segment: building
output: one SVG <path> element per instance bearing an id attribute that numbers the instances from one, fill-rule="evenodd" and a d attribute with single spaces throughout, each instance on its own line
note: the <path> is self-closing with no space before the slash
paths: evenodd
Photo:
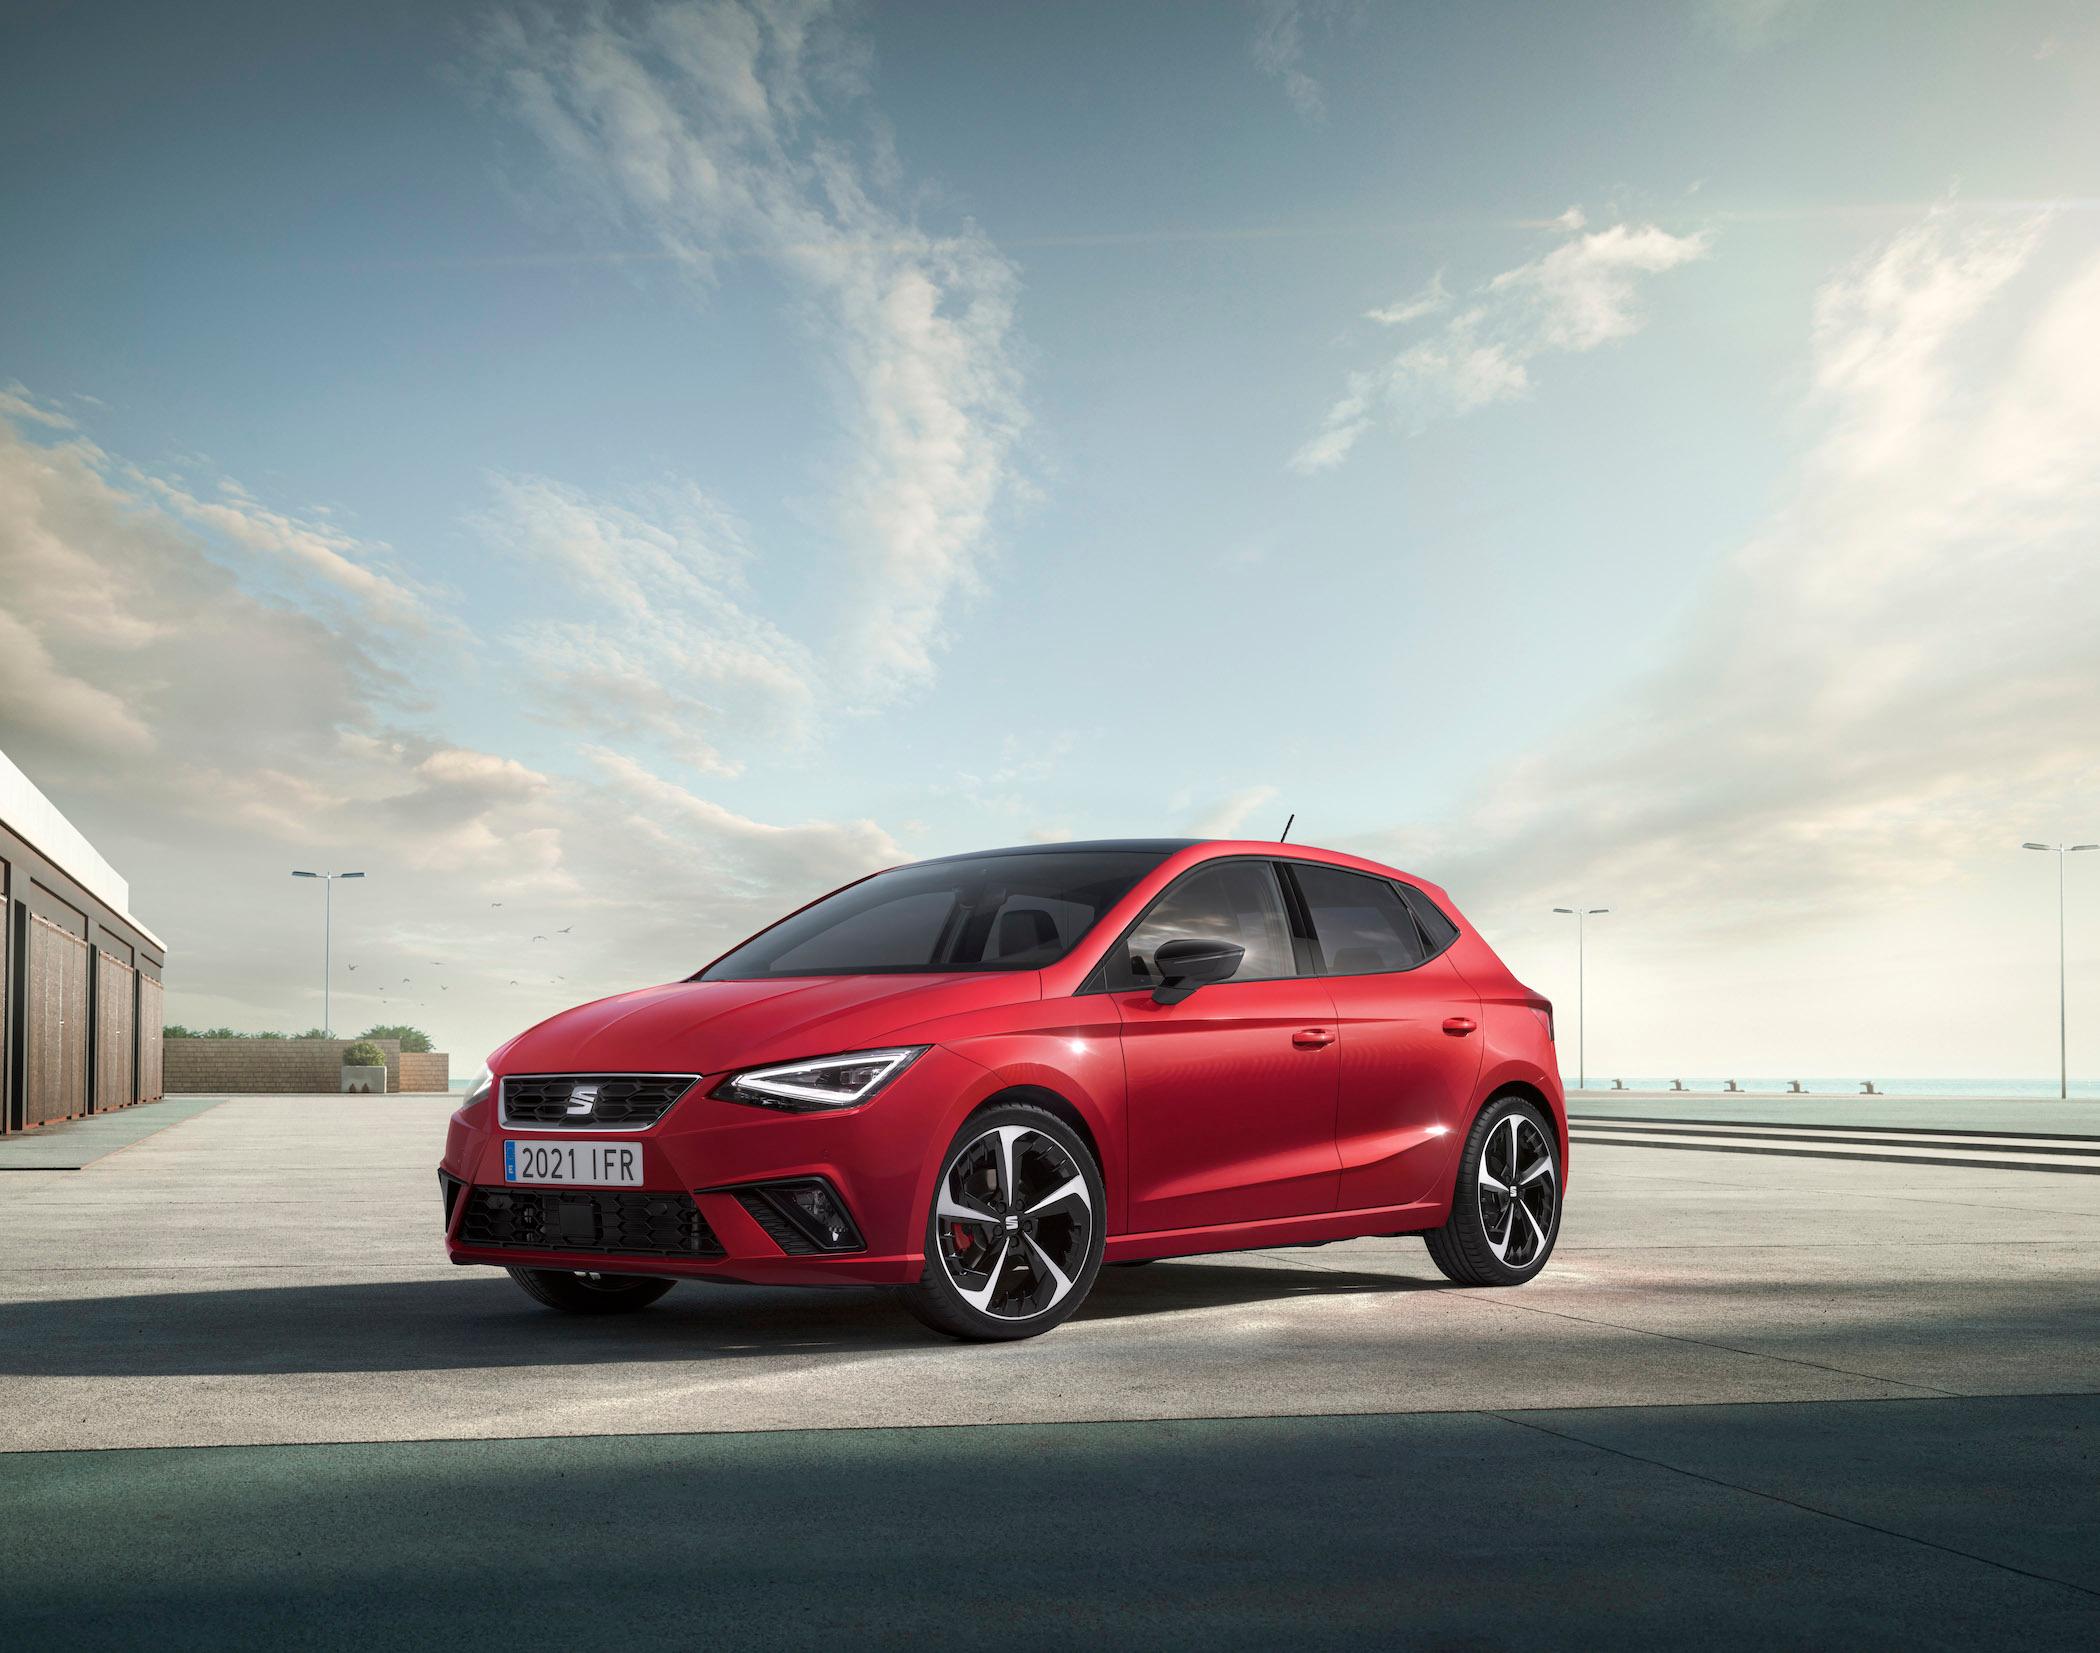
<path id="1" fill-rule="evenodd" d="M 0 752 L 0 1133 L 109 1110 L 161 1097 L 164 943 L 129 914 L 129 885 L 9 759 Z"/>

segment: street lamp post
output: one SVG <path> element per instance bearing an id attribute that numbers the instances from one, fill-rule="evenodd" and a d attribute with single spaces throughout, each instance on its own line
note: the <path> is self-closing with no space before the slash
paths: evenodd
<path id="1" fill-rule="evenodd" d="M 1584 973 L 1584 933 L 1586 917 L 1608 913 L 1609 909 L 1579 909 L 1568 907 L 1555 907 L 1554 913 L 1577 916 L 1578 925 L 1578 1090 L 1586 1089 L 1586 1019 Z"/>
<path id="2" fill-rule="evenodd" d="M 2057 853 L 2059 862 L 2059 1025 L 2060 1099 L 2068 1099 L 2067 1037 L 2066 923 L 2065 912 L 2065 865 L 2067 854 L 2100 849 L 2100 844 L 2091 843 L 2070 845 L 2027 842 L 2021 847 L 2028 850 Z"/>
<path id="3" fill-rule="evenodd" d="M 366 875 L 361 871 L 337 872 L 317 872 L 294 870 L 291 875 L 296 878 L 321 879 L 324 883 L 324 1006 L 323 1030 L 325 1035 L 332 1037 L 332 886 L 337 879 L 363 879 Z"/>

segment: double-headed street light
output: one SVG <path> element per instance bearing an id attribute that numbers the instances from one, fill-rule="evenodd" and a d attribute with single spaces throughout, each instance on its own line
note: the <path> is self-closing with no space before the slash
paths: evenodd
<path id="1" fill-rule="evenodd" d="M 2059 861 L 2059 1021 L 2060 1099 L 2068 1096 L 2066 957 L 2065 922 L 2065 863 L 2067 854 L 2100 849 L 2100 844 L 2090 843 L 2069 845 L 2028 842 L 2021 847 L 2028 850 L 2057 853 Z"/>
<path id="2" fill-rule="evenodd" d="M 323 1032 L 332 1038 L 332 1014 L 331 997 L 332 975 L 332 883 L 338 879 L 363 879 L 366 875 L 361 871 L 337 872 L 318 872 L 294 870 L 291 875 L 296 878 L 320 879 L 324 881 L 324 1005 Z"/>
<path id="3" fill-rule="evenodd" d="M 1584 929 L 1586 917 L 1608 913 L 1609 909 L 1578 909 L 1570 907 L 1555 907 L 1554 913 L 1577 916 L 1578 925 L 1578 1089 L 1586 1089 L 1586 1047 L 1584 973 Z"/>

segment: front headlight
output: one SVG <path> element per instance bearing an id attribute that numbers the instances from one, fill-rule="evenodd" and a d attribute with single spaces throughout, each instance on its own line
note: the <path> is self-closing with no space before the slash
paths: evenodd
<path id="1" fill-rule="evenodd" d="M 824 1057 L 745 1070 L 734 1074 L 711 1094 L 717 1099 L 800 1112 L 852 1107 L 865 1102 L 880 1091 L 929 1047 L 896 1047 Z"/>
<path id="2" fill-rule="evenodd" d="M 495 1079 L 489 1066 L 484 1064 L 469 1084 L 462 1107 L 471 1108 L 489 1097 Z"/>

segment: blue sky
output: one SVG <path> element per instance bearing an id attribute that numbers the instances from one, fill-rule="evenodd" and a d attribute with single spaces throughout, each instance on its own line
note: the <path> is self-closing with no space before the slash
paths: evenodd
<path id="1" fill-rule="evenodd" d="M 338 979 L 355 1019 L 415 1017 L 468 1057 L 561 1002 L 683 969 L 813 889 L 882 861 L 1037 836 L 1275 830 L 1386 855 L 1448 883 L 1537 986 L 1570 997 L 1565 940 L 1542 909 L 1576 897 L 1622 909 L 1593 979 L 1593 1068 L 2034 1073 L 2048 1066 L 2046 891 L 2023 836 L 2097 836 L 2093 404 L 2097 21 L 2082 5 L 1880 6 L 1748 0 L 1700 6 L 221 6 L 17 11 L 0 71 L 0 459 L 0 742 L 103 845 L 175 948 L 171 1016 L 293 1027 L 315 1020 L 307 919 L 278 864 L 371 862 L 339 955 L 392 993 Z M 1981 985 L 1932 973 L 1949 924 L 1989 957 Z M 1950 1032 L 1949 1008 L 1982 991 L 2000 1032 Z"/>

